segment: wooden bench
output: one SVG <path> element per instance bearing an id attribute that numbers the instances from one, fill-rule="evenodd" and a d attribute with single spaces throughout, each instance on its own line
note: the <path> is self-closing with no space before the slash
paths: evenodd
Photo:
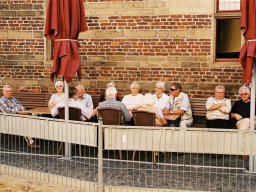
<path id="1" fill-rule="evenodd" d="M 206 127 L 206 112 L 207 112 L 206 108 L 206 104 L 207 98 L 190 98 L 190 102 L 192 110 L 193 118 L 193 126 L 196 127 Z M 236 100 L 231 100 L 231 105 L 233 105 Z M 232 122 L 230 122 L 231 125 L 229 126 L 233 127 Z"/>
<path id="2" fill-rule="evenodd" d="M 26 109 L 30 109 L 38 107 L 43 107 L 45 102 L 45 94 L 43 93 L 38 93 L 22 92 L 14 92 L 13 95 Z"/>
<path id="3" fill-rule="evenodd" d="M 39 107 L 46 107 L 48 106 L 48 102 L 51 95 L 52 94 L 44 93 L 40 93 L 22 92 L 15 92 L 11 95 L 14 97 L 27 109 L 31 109 Z"/>
<path id="4" fill-rule="evenodd" d="M 207 98 L 190 98 L 190 102 L 193 116 L 193 127 L 206 127 L 206 104 Z"/>

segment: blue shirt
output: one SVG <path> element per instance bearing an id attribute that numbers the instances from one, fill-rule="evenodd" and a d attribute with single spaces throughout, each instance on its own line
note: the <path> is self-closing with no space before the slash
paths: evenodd
<path id="1" fill-rule="evenodd" d="M 22 105 L 17 99 L 13 97 L 7 98 L 4 96 L 2 96 L 0 100 L 0 110 L 1 110 L 7 113 L 16 113 L 18 111 L 24 111 L 25 109 Z"/>
<path id="2" fill-rule="evenodd" d="M 93 110 L 93 105 L 92 98 L 89 94 L 85 93 L 83 96 L 83 99 L 77 98 L 79 99 L 75 100 L 81 103 L 87 108 Z"/>
<path id="3" fill-rule="evenodd" d="M 110 108 L 114 108 L 119 109 L 122 111 L 122 118 L 124 122 L 127 122 L 131 120 L 132 118 L 132 117 L 127 108 L 124 104 L 124 103 L 121 102 L 116 100 L 117 99 L 107 99 L 106 101 L 102 102 L 99 103 L 98 109 Z"/>

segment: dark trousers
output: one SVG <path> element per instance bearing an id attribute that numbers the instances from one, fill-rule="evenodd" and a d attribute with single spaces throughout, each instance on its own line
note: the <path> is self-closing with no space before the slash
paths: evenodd
<path id="1" fill-rule="evenodd" d="M 227 129 L 228 127 L 228 120 L 219 119 L 216 119 L 212 120 L 207 120 L 207 128 L 222 128 Z"/>

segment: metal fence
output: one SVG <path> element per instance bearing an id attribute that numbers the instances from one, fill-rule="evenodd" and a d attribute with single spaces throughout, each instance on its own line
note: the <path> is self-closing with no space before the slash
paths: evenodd
<path id="1" fill-rule="evenodd" d="M 243 132 L 236 130 L 232 130 L 193 128 L 184 129 L 176 128 L 120 126 L 102 126 L 101 124 L 62 120 L 32 116 L 24 116 L 0 113 L 1 144 L 0 159 L 0 173 L 7 174 L 70 186 L 76 187 L 85 191 L 194 191 L 256 191 L 256 174 L 248 168 L 254 167 L 253 158 L 249 161 L 244 159 L 248 156 L 256 156 L 256 148 L 254 143 L 256 136 L 255 131 Z M 36 143 L 41 145 L 39 149 L 32 149 L 27 144 L 24 137 L 33 137 Z"/>

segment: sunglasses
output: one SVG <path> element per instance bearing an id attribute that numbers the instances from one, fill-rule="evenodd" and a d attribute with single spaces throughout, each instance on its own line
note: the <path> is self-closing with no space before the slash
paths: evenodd
<path id="1" fill-rule="evenodd" d="M 174 91 L 178 89 L 176 89 L 170 88 L 170 91 Z"/>

